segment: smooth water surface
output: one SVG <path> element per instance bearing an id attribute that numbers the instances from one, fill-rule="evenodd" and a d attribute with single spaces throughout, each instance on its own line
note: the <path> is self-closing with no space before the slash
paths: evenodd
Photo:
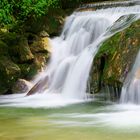
<path id="1" fill-rule="evenodd" d="M 107 103 L 91 101 L 86 103 L 81 103 L 58 108 L 42 109 L 21 108 L 3 107 L 0 108 L 0 140 L 79 140 L 88 140 L 92 139 L 99 140 L 119 140 L 123 139 L 132 140 L 139 140 L 140 136 L 140 118 L 139 120 L 140 115 L 139 106 L 134 106 L 128 105 L 126 106 L 114 105 Z"/>

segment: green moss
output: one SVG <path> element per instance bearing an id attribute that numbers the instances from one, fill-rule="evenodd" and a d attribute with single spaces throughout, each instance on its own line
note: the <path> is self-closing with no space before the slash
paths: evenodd
<path id="1" fill-rule="evenodd" d="M 133 64 L 138 52 L 140 48 L 140 20 L 137 21 L 131 24 L 131 26 L 118 33 L 114 35 L 110 38 L 105 41 L 101 46 L 95 58 L 94 62 L 93 67 L 95 67 L 92 71 L 92 77 L 93 77 L 91 81 L 96 81 L 94 82 L 90 82 L 92 83 L 91 86 L 95 86 L 96 83 L 99 83 L 99 77 L 101 77 L 101 83 L 108 84 L 114 86 L 114 84 L 119 83 L 117 84 L 123 83 L 126 77 L 128 72 L 131 68 Z M 100 71 L 101 59 L 103 57 L 105 57 L 105 64 L 102 72 Z M 98 86 L 97 84 L 96 87 Z"/>
<path id="2" fill-rule="evenodd" d="M 34 64 L 33 63 L 31 64 L 19 64 L 19 66 L 21 70 L 21 78 L 24 78 L 29 80 L 33 78 L 32 77 L 36 75 L 38 71 L 38 67 Z"/>
<path id="3" fill-rule="evenodd" d="M 114 54 L 117 49 L 117 45 L 120 43 L 120 39 L 121 39 L 120 33 L 115 34 L 113 37 L 112 37 L 105 41 L 101 46 L 96 56 L 96 58 L 100 57 L 104 54 L 109 54 L 110 55 Z"/>
<path id="4" fill-rule="evenodd" d="M 0 56 L 0 86 L 1 84 L 0 89 L 0 93 L 4 93 L 5 92 L 9 89 L 11 88 L 15 81 L 19 78 L 21 73 L 19 72 L 21 72 L 19 67 L 8 58 L 4 56 Z"/>
<path id="5" fill-rule="evenodd" d="M 0 39 L 8 45 L 9 47 L 18 43 L 19 39 L 19 35 L 15 34 L 17 33 L 5 32 L 1 32 L 0 35 Z"/>
<path id="6" fill-rule="evenodd" d="M 0 40 L 0 56 L 8 56 L 8 51 L 7 53 L 8 48 L 7 44 Z"/>

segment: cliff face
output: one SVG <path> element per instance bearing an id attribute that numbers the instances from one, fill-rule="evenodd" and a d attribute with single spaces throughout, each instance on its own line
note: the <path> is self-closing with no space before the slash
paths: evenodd
<path id="1" fill-rule="evenodd" d="M 133 64 L 138 52 L 140 48 L 140 20 L 139 20 L 135 22 L 131 25 L 131 26 L 124 30 L 114 35 L 110 38 L 105 41 L 100 48 L 99 52 L 97 54 L 93 63 L 93 66 L 91 74 L 90 83 L 91 91 L 95 93 L 96 93 L 104 89 L 108 86 L 109 87 L 113 87 L 113 88 L 118 90 L 120 94 L 120 89 L 125 79 Z"/>

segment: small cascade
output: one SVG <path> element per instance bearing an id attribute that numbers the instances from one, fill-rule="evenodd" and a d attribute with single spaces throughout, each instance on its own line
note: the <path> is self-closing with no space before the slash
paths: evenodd
<path id="1" fill-rule="evenodd" d="M 81 13 L 77 13 L 69 17 L 69 18 L 60 37 L 53 40 L 52 39 L 53 52 L 49 67 L 46 73 L 48 77 L 48 84 L 49 88 L 45 91 L 48 92 L 55 93 L 53 92 L 62 93 L 65 97 L 72 98 L 81 98 L 81 99 L 85 97 L 86 85 L 89 74 L 89 73 L 93 58 L 93 53 L 89 50 L 93 47 L 93 52 L 97 52 L 97 44 L 99 36 L 104 33 L 107 28 L 111 25 L 113 21 L 109 20 L 109 18 L 104 18 L 103 16 L 99 17 L 94 14 L 91 13 L 87 15 Z M 93 46 L 95 43 L 94 47 Z"/>
<path id="2" fill-rule="evenodd" d="M 97 3 L 82 4 L 80 7 L 80 8 L 77 9 L 77 11 L 83 10 L 86 9 L 84 10 L 89 9 L 94 9 L 92 10 L 97 9 L 102 9 L 114 7 L 130 6 L 139 5 L 140 3 L 140 1 L 138 0 L 126 0 L 124 1 L 109 1 Z"/>
<path id="3" fill-rule="evenodd" d="M 120 101 L 122 103 L 129 103 L 136 104 L 140 104 L 140 50 L 139 52 L 136 59 L 132 69 L 129 73 L 126 79 L 122 89 Z"/>

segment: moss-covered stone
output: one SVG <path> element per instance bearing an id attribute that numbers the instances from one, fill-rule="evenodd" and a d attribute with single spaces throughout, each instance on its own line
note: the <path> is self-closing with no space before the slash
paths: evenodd
<path id="1" fill-rule="evenodd" d="M 2 33 L 1 31 L 0 36 L 0 94 L 8 93 L 11 92 L 12 87 L 19 78 L 26 79 L 32 79 L 38 72 L 42 70 L 42 69 L 46 64 L 49 58 L 51 50 L 48 37 L 43 36 L 39 36 L 31 33 L 28 33 L 23 35 L 12 33 L 4 32 Z"/>
<path id="2" fill-rule="evenodd" d="M 130 71 L 138 52 L 140 48 L 140 20 L 139 20 L 135 22 L 131 25 L 131 26 L 124 30 L 114 35 L 103 43 L 96 56 L 94 61 L 93 68 L 91 74 L 91 87 L 94 92 L 96 92 L 100 91 L 103 87 L 104 86 L 108 85 L 114 87 L 116 87 L 116 85 L 121 86 L 127 75 L 128 71 Z"/>
<path id="3" fill-rule="evenodd" d="M 35 54 L 36 53 L 44 53 L 42 52 L 46 53 L 51 52 L 51 49 L 48 37 L 41 37 L 43 38 L 39 38 L 33 42 L 30 46 L 31 51 Z"/>
<path id="4" fill-rule="evenodd" d="M 7 92 L 12 86 L 14 82 L 18 79 L 21 73 L 20 68 L 8 58 L 4 56 L 0 56 L 0 94 Z"/>
<path id="5" fill-rule="evenodd" d="M 30 49 L 28 44 L 28 40 L 27 39 L 23 37 L 23 38 L 20 39 L 19 43 L 17 49 L 18 47 L 18 52 L 20 57 L 20 61 L 23 62 L 25 62 L 30 61 L 34 59 L 34 57 Z"/>
<path id="6" fill-rule="evenodd" d="M 2 41 L 0 40 L 0 56 L 8 56 L 8 50 L 7 52 L 8 48 L 7 44 L 6 44 Z"/>

